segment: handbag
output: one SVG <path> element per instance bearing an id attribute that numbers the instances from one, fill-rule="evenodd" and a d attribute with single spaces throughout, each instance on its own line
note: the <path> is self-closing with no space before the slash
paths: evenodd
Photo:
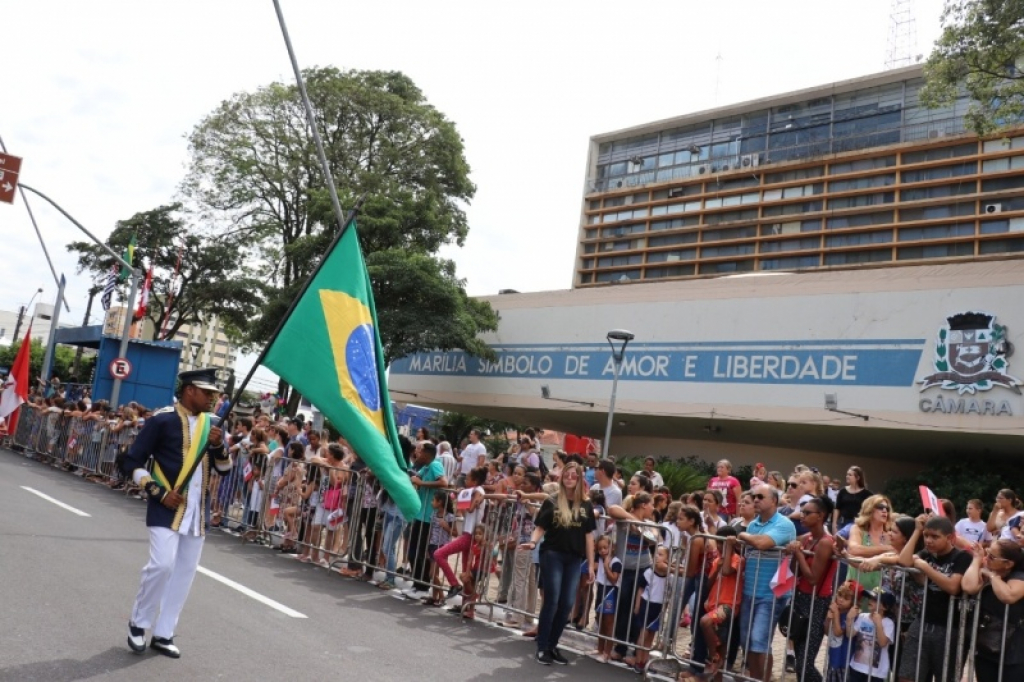
<path id="1" fill-rule="evenodd" d="M 1005 641 L 1003 637 L 1004 620 L 995 620 L 986 614 L 979 623 L 975 644 L 977 653 L 985 658 L 998 659 L 1006 645 L 1011 642 L 1021 622 L 1006 624 Z"/>
<path id="2" fill-rule="evenodd" d="M 331 488 L 326 492 L 323 506 L 326 511 L 333 511 L 337 509 L 341 506 L 341 495 L 342 491 L 341 488 Z"/>
<path id="3" fill-rule="evenodd" d="M 778 624 L 778 629 L 783 636 L 795 642 L 800 641 L 805 639 L 809 626 L 809 618 L 805 615 L 793 609 L 791 603 L 785 606 L 780 613 Z"/>

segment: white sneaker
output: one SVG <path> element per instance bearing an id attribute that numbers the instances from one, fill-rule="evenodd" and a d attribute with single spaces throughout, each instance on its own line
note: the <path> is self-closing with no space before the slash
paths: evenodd
<path id="1" fill-rule="evenodd" d="M 430 595 L 429 591 L 425 590 L 418 590 L 413 588 L 406 590 L 402 592 L 408 598 L 412 600 L 420 600 L 426 598 Z"/>

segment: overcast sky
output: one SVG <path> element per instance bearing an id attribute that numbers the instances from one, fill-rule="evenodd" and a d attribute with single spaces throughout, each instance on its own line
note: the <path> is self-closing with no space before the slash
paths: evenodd
<path id="1" fill-rule="evenodd" d="M 774 2 L 610 1 L 570 2 L 353 2 L 281 0 L 300 64 L 404 71 L 422 88 L 431 103 L 455 122 L 464 139 L 477 195 L 468 210 L 470 232 L 464 248 L 447 248 L 471 294 L 495 294 L 500 287 L 532 291 L 568 288 L 571 282 L 589 136 L 632 125 L 880 71 L 885 60 L 891 0 L 848 3 L 796 0 Z M 0 91 L 0 133 L 10 153 L 24 157 L 21 179 L 52 197 L 99 237 L 106 238 L 116 221 L 174 200 L 188 160 L 184 134 L 231 94 L 292 77 L 271 0 L 92 1 L 6 0 L 0 8 L 0 42 L 5 64 Z M 57 292 L 20 197 L 14 206 L 0 204 L 0 230 L 5 250 L 0 280 L 0 309 L 17 310 L 40 285 L 50 302 Z M 80 322 L 85 311 L 87 278 L 74 275 L 75 262 L 64 245 L 82 237 L 70 223 L 36 198 L 31 202 L 58 271 L 68 274 L 69 319 Z M 917 52 L 927 53 L 938 34 L 942 0 L 915 1 Z"/>

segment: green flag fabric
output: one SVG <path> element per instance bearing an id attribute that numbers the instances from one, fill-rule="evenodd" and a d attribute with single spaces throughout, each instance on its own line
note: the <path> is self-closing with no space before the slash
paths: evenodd
<path id="1" fill-rule="evenodd" d="M 377 328 L 377 318 L 369 279 L 353 222 L 325 260 L 266 354 L 263 363 L 297 389 L 330 420 L 369 467 L 407 518 L 413 518 L 420 509 L 420 500 L 406 473 L 406 465 L 401 453 L 386 383 L 384 358 Z"/>
<path id="2" fill-rule="evenodd" d="M 133 266 L 134 266 L 134 255 L 137 245 L 136 234 L 133 234 L 128 245 L 122 254 L 122 258 Z M 120 271 L 119 278 L 119 282 L 125 282 L 131 275 L 131 270 L 122 265 Z"/>

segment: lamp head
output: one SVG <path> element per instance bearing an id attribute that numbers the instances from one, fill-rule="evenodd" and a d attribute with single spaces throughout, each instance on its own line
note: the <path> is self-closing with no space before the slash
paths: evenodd
<path id="1" fill-rule="evenodd" d="M 632 332 L 621 329 L 615 329 L 617 330 L 612 330 L 607 333 L 607 339 L 610 341 L 621 341 L 628 342 L 633 340 L 635 336 Z"/>

